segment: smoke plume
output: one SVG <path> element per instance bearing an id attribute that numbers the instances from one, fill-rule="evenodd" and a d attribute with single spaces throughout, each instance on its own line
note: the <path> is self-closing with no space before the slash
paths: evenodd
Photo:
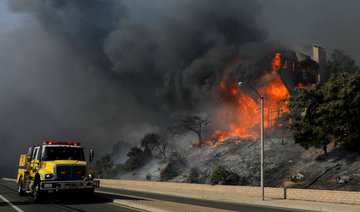
<path id="1" fill-rule="evenodd" d="M 258 23 L 260 5 L 254 1 L 242 1 L 232 0 L 224 2 L 214 0 L 184 1 L 164 1 L 152 2 L 136 0 L 117 1 L 113 0 L 60 0 L 56 1 L 38 0 L 8 0 L 9 16 L 16 16 L 17 25 L 0 39 L 0 62 L 2 66 L 0 74 L 0 135 L 3 152 L 1 161 L 12 161 L 8 163 L 0 162 L 0 170 L 12 170 L 0 172 L 0 176 L 15 176 L 18 154 L 25 153 L 28 146 L 39 144 L 44 140 L 78 140 L 86 146 L 95 148 L 98 156 L 111 151 L 112 145 L 120 139 L 130 143 L 136 143 L 145 133 L 155 132 L 168 125 L 180 114 L 189 114 L 209 113 L 211 105 L 224 101 L 216 88 L 224 73 L 245 79 L 250 79 L 262 72 L 269 59 L 266 54 L 273 49 L 272 45 L 266 42 L 266 34 Z"/>

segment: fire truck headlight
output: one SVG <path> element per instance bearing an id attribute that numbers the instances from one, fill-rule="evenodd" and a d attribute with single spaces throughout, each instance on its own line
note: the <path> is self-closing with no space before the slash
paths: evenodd
<path id="1" fill-rule="evenodd" d="M 94 174 L 90 173 L 87 174 L 87 179 L 93 179 L 94 178 Z"/>
<path id="2" fill-rule="evenodd" d="M 41 177 L 46 180 L 50 180 L 53 179 L 53 174 L 41 174 Z"/>

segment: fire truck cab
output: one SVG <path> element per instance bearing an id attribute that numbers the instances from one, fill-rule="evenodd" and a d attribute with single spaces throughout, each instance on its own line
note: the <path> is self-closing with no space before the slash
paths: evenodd
<path id="1" fill-rule="evenodd" d="M 83 149 L 78 142 L 44 141 L 43 145 L 32 147 L 30 147 L 28 153 L 20 156 L 18 173 L 17 178 L 18 188 L 18 192 L 21 196 L 27 193 L 33 194 L 35 200 L 38 201 L 49 192 L 57 192 L 60 190 L 75 190 L 84 191 L 83 194 L 91 195 L 94 193 L 94 189 L 99 186 L 99 180 L 94 179 L 95 175 L 93 170 L 89 168 L 85 158 Z M 91 162 L 93 158 L 93 150 L 90 150 L 89 158 L 89 162 Z"/>

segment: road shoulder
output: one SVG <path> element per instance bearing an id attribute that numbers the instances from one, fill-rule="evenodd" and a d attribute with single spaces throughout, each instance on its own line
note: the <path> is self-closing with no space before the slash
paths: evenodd
<path id="1" fill-rule="evenodd" d="M 141 192 L 157 194 L 164 195 L 170 195 L 176 197 L 190 198 L 202 200 L 207 200 L 221 203 L 226 204 L 243 204 L 256 205 L 266 207 L 271 207 L 285 209 L 301 210 L 316 211 L 323 211 L 336 212 L 341 211 L 356 212 L 360 211 L 360 205 L 342 204 L 330 203 L 318 202 L 295 200 L 275 199 L 267 198 L 263 201 L 258 197 L 253 197 L 245 196 L 230 194 L 210 194 L 205 192 L 201 193 L 179 191 L 179 190 L 170 191 L 156 190 L 150 191 L 146 189 L 132 188 L 122 188 L 119 190 L 124 190 Z M 119 189 L 119 187 L 115 186 L 102 186 L 103 189 Z"/>

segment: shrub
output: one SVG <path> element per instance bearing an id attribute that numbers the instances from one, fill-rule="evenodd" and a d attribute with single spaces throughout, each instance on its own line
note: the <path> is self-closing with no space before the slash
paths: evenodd
<path id="1" fill-rule="evenodd" d="M 137 147 L 138 146 L 133 146 L 127 154 L 128 159 L 127 160 L 124 165 L 124 168 L 129 171 L 131 171 L 137 168 L 138 168 L 143 165 L 144 161 L 144 155 L 142 149 Z"/>
<path id="2" fill-rule="evenodd" d="M 147 172 L 146 179 L 147 181 L 151 181 L 152 177 L 149 172 L 148 174 Z"/>
<path id="3" fill-rule="evenodd" d="M 98 178 L 111 178 L 112 176 L 112 169 L 114 165 L 114 163 L 112 159 L 112 155 L 111 154 L 107 154 L 100 159 L 101 160 L 96 161 L 95 166 L 95 171 Z"/>
<path id="4" fill-rule="evenodd" d="M 192 168 L 190 171 L 188 176 L 186 180 L 187 183 L 199 183 L 200 172 L 198 168 Z"/>
<path id="5" fill-rule="evenodd" d="M 210 177 L 210 184 L 213 185 L 219 184 L 222 185 L 242 185 L 247 184 L 247 178 L 239 175 L 238 173 L 233 171 L 230 169 L 225 165 L 221 164 L 219 164 L 214 170 Z"/>
<path id="6" fill-rule="evenodd" d="M 171 160 L 160 173 L 160 181 L 165 181 L 169 180 L 174 177 L 178 175 L 179 174 L 178 172 L 180 164 L 176 161 L 175 160 Z"/>

